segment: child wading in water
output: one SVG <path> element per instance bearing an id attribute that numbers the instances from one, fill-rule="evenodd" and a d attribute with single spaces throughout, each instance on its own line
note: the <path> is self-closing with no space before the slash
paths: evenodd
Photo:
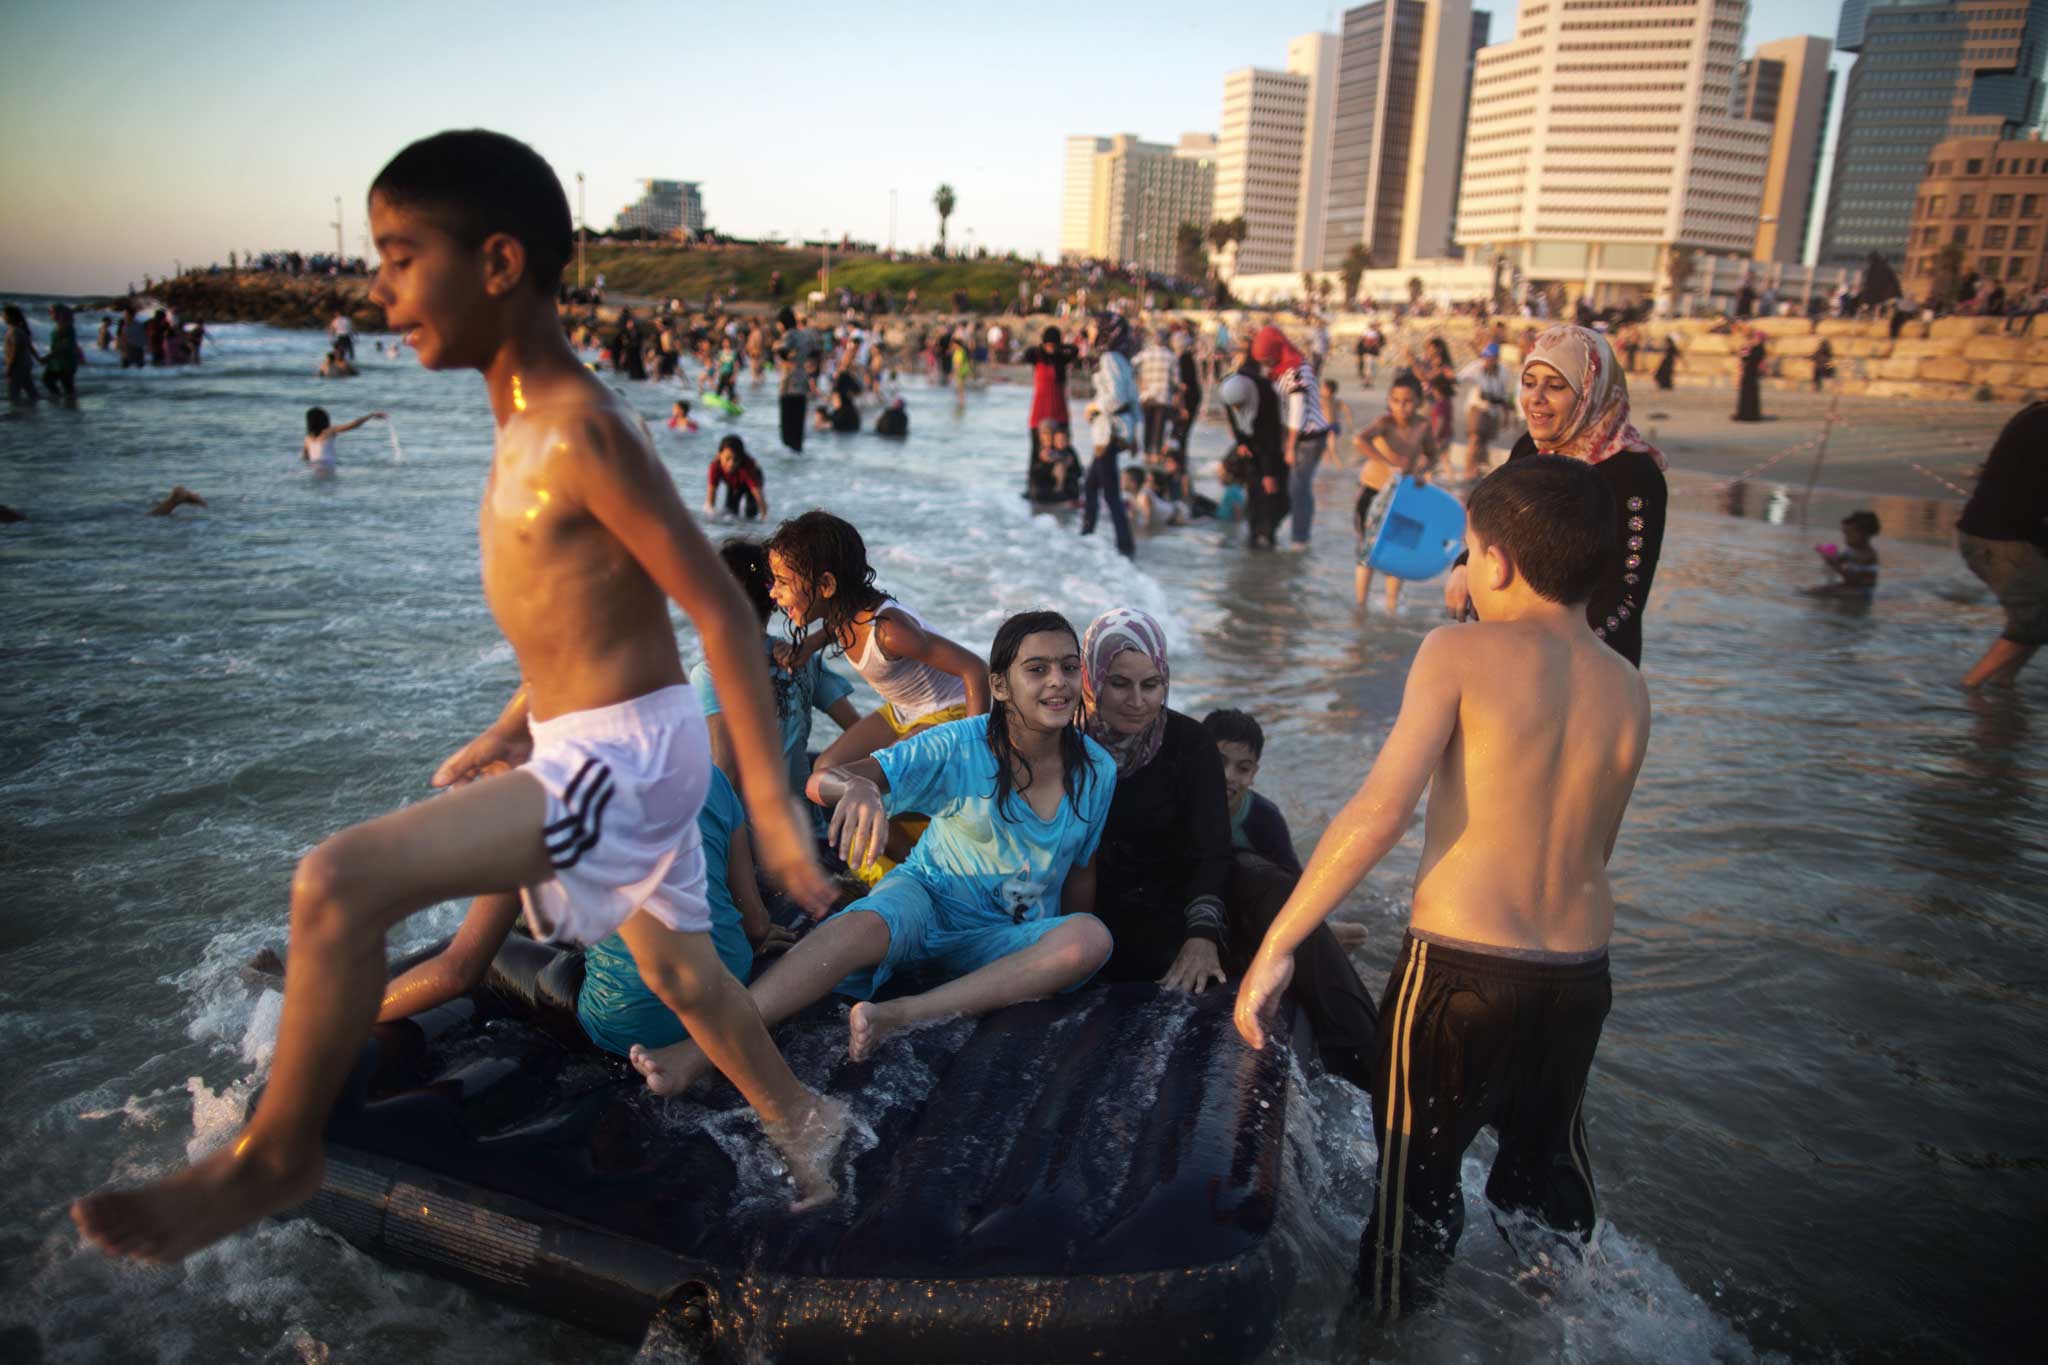
<path id="1" fill-rule="evenodd" d="M 307 433 L 302 443 L 301 460 L 311 465 L 314 473 L 331 473 L 336 465 L 335 444 L 337 436 L 357 429 L 372 420 L 386 419 L 384 411 L 374 411 L 347 423 L 334 425 L 325 408 L 314 407 L 307 410 L 305 416 Z"/>
<path id="2" fill-rule="evenodd" d="M 715 514 L 720 488 L 725 490 L 724 510 L 727 515 L 749 520 L 767 516 L 768 508 L 762 466 L 746 451 L 742 438 L 736 435 L 727 435 L 721 439 L 717 452 L 707 469 L 707 489 L 704 510 L 707 515 Z"/>
<path id="3" fill-rule="evenodd" d="M 368 204 L 381 265 L 372 295 L 429 369 L 481 371 L 499 429 L 479 522 L 485 594 L 520 663 L 524 681 L 495 724 L 441 765 L 434 782 L 454 790 L 333 836 L 300 861 L 292 886 L 290 963 L 269 1086 L 233 1145 L 143 1189 L 99 1192 L 72 1207 L 86 1238 L 113 1255 L 170 1262 L 312 1196 L 322 1184 L 322 1131 L 380 1005 L 386 931 L 413 913 L 448 899 L 519 890 L 537 936 L 588 944 L 620 932 L 642 977 L 741 1090 L 788 1161 L 805 1205 L 832 1197 L 828 1166 L 849 1122 L 845 1109 L 798 1083 L 713 947 L 696 819 L 710 780 L 706 731 L 681 666 L 667 608 L 673 598 L 696 623 L 721 679 L 762 867 L 806 909 L 822 914 L 832 894 L 787 792 L 755 617 L 685 509 L 634 413 L 577 361 L 557 320 L 554 295 L 573 240 L 566 197 L 553 171 L 530 148 L 494 132 L 448 132 L 407 147 L 377 177 Z"/>
<path id="4" fill-rule="evenodd" d="M 1375 498 L 1404 474 L 1425 480 L 1439 457 L 1440 447 L 1429 421 L 1421 414 L 1423 396 L 1421 383 L 1408 371 L 1396 375 L 1388 392 L 1388 411 L 1356 436 L 1354 444 L 1365 459 L 1360 471 L 1360 490 L 1353 514 L 1359 540 L 1354 584 L 1356 604 L 1362 606 L 1367 602 L 1373 572 L 1366 559 L 1371 547 L 1367 532 L 1369 511 Z M 1388 577 L 1386 598 L 1388 610 L 1397 609 L 1401 579 Z"/>
<path id="5" fill-rule="evenodd" d="M 1640 673 L 1591 632 L 1583 608 L 1618 545 L 1613 497 L 1594 468 L 1570 457 L 1536 456 L 1509 463 L 1480 483 L 1469 501 L 1467 534 L 1473 595 L 1483 621 L 1434 630 L 1416 651 L 1398 718 L 1364 783 L 1321 838 L 1297 887 L 1266 935 L 1240 988 L 1235 1021 L 1251 1046 L 1263 1046 L 1269 1009 L 1288 984 L 1293 951 L 1403 835 L 1419 797 L 1429 791 L 1424 843 L 1408 932 L 1382 1002 L 1371 1098 L 1380 1156 L 1378 1193 L 1362 1241 L 1356 1284 L 1384 1323 L 1427 1304 L 1448 1267 L 1463 1224 L 1462 1157 L 1483 1125 L 1500 1136 L 1486 1196 L 1499 1211 L 1533 1214 L 1552 1229 L 1589 1242 L 1598 1216 L 1583 1115 L 1587 1076 L 1610 1001 L 1607 949 L 1615 912 L 1606 869 L 1650 736 L 1650 703 Z"/>
<path id="6" fill-rule="evenodd" d="M 988 714 L 929 729 L 870 757 L 813 772 L 810 799 L 834 810 L 829 833 L 848 862 L 858 866 L 880 849 L 892 812 L 930 811 L 932 822 L 908 858 L 867 896 L 828 918 L 750 988 L 764 1020 L 775 1024 L 833 992 L 859 997 L 849 1016 L 849 1054 L 863 1060 L 890 1031 L 944 1015 L 975 1014 L 1080 987 L 1111 953 L 1110 931 L 1093 914 L 1096 879 L 1092 864 L 1114 794 L 1115 766 L 1107 752 L 1073 725 L 1083 689 L 1081 649 L 1071 625 L 1057 613 L 1042 610 L 1011 617 L 996 633 L 987 677 L 994 701 Z M 705 1074 L 703 1051 L 688 1040 L 658 1051 L 635 1049 L 631 1058 L 657 1093 L 679 1093 Z M 873 1004 L 875 993 L 900 974 L 924 990 Z"/>
<path id="7" fill-rule="evenodd" d="M 1881 524 L 1875 512 L 1859 509 L 1840 522 L 1844 545 L 1816 545 L 1815 550 L 1837 577 L 1835 581 L 1803 590 L 1807 595 L 1825 597 L 1867 598 L 1874 592 L 1878 578 L 1878 556 L 1872 542 L 1881 529 Z"/>

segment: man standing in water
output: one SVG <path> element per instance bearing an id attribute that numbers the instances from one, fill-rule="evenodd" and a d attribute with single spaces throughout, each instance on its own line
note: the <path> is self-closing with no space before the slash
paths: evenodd
<path id="1" fill-rule="evenodd" d="M 2019 412 L 2001 432 L 1981 471 L 1978 484 L 1956 525 L 1961 554 L 1971 571 L 1993 590 L 2005 613 L 2005 630 L 1963 679 L 1963 686 L 2009 685 L 2042 644 L 2048 643 L 2048 402 L 2035 402 Z"/>
<path id="2" fill-rule="evenodd" d="M 577 360 L 552 303 L 573 240 L 567 201 L 556 175 L 529 147 L 496 133 L 448 132 L 405 148 L 372 185 L 369 208 L 381 265 L 372 296 L 429 370 L 473 368 L 485 375 L 498 441 L 479 516 L 484 593 L 520 663 L 523 682 L 497 721 L 435 774 L 449 793 L 339 833 L 301 860 L 292 886 L 290 967 L 269 1087 L 231 1147 L 137 1190 L 100 1192 L 73 1205 L 83 1235 L 110 1255 L 171 1262 L 314 1195 L 323 1175 L 322 1130 L 377 1012 L 385 980 L 384 933 L 413 913 L 446 900 L 519 890 L 536 936 L 588 944 L 619 932 L 643 978 L 752 1104 L 791 1168 L 802 1208 L 833 1197 L 827 1168 L 849 1121 L 844 1107 L 803 1087 L 774 1048 L 748 995 L 716 959 L 696 819 L 710 781 L 706 727 L 682 670 L 667 607 L 672 598 L 697 623 L 720 690 L 763 866 L 812 913 L 823 914 L 833 895 L 791 803 L 755 615 L 683 506 L 637 416 Z"/>

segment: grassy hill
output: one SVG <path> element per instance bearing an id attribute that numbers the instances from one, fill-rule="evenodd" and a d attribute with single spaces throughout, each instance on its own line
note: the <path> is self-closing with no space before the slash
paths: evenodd
<path id="1" fill-rule="evenodd" d="M 821 250 L 772 246 L 731 246 L 713 250 L 593 244 L 587 247 L 587 278 L 605 273 L 607 293 L 663 298 L 678 297 L 695 307 L 710 290 L 737 285 L 741 302 L 775 305 L 802 302 L 820 283 Z M 965 289 L 975 309 L 985 309 L 994 290 L 1006 306 L 1017 299 L 1017 283 L 1028 275 L 1029 263 L 1003 259 L 893 261 L 874 253 L 841 254 L 832 253 L 830 281 L 834 292 L 843 287 L 864 294 L 881 289 L 899 303 L 911 288 L 917 290 L 920 310 L 950 310 L 953 291 Z M 781 271 L 781 289 L 771 289 L 772 275 Z M 573 260 L 565 277 L 573 284 L 575 272 Z M 1128 285 L 1109 292 L 1130 293 Z"/>

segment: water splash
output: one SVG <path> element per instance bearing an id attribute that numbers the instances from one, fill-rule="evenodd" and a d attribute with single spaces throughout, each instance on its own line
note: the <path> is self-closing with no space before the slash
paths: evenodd
<path id="1" fill-rule="evenodd" d="M 392 452 L 394 464 L 404 464 L 404 452 L 394 423 L 387 416 L 386 421 L 386 428 Z"/>

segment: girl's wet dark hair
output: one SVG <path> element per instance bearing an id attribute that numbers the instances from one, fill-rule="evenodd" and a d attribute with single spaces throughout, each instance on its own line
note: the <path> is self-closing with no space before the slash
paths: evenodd
<path id="1" fill-rule="evenodd" d="M 542 293 L 553 295 L 572 251 L 574 234 L 565 191 L 552 168 L 529 146 L 504 134 L 478 129 L 448 131 L 411 143 L 383 168 L 369 190 L 393 205 L 429 213 L 465 247 L 476 249 L 491 235 L 504 232 L 520 241 L 526 253 L 525 280 Z"/>
<path id="2" fill-rule="evenodd" d="M 890 598 L 876 586 L 860 532 L 849 523 L 825 511 L 815 509 L 783 522 L 769 539 L 766 549 L 780 557 L 811 594 L 813 618 L 823 623 L 830 641 L 828 648 L 844 654 L 855 619 L 863 613 L 878 609 Z M 836 586 L 830 599 L 819 596 L 816 588 L 823 574 L 832 574 Z M 804 627 L 792 622 L 791 641 L 800 642 Z"/>
<path id="3" fill-rule="evenodd" d="M 772 579 L 766 543 L 748 538 L 735 538 L 726 541 L 718 547 L 718 555 L 737 582 L 765 628 L 776 609 L 771 594 Z M 770 667 L 770 674 L 778 718 L 788 717 L 795 682 L 793 677 L 778 668 Z"/>
<path id="4" fill-rule="evenodd" d="M 325 408 L 313 407 L 306 410 L 306 427 L 308 436 L 316 436 L 327 430 L 331 425 L 331 419 Z"/>
<path id="5" fill-rule="evenodd" d="M 1853 512 L 1843 519 L 1842 525 L 1869 537 L 1876 537 L 1882 529 L 1879 517 L 1873 511 L 1859 510 Z"/>
<path id="6" fill-rule="evenodd" d="M 716 451 L 721 454 L 729 448 L 734 452 L 736 465 L 743 470 L 751 471 L 758 470 L 759 466 L 746 449 L 742 438 L 736 434 L 726 434 L 720 441 Z"/>
<path id="7" fill-rule="evenodd" d="M 1012 666 L 1025 639 L 1037 633 L 1062 633 L 1074 641 L 1074 653 L 1080 652 L 1079 636 L 1064 615 L 1048 609 L 1015 614 L 1000 626 L 991 647 L 989 665 L 991 677 L 1003 675 Z M 985 735 L 997 769 L 992 795 L 998 814 L 1008 819 L 1010 798 L 1019 790 L 1013 776 L 1013 764 L 1024 768 L 1026 787 L 1033 778 L 1030 764 L 1015 747 L 1010 731 L 1010 719 L 1005 702 L 992 696 Z M 1078 801 L 1092 778 L 1083 735 L 1077 724 L 1069 724 L 1060 733 L 1063 790 L 1068 801 Z"/>

